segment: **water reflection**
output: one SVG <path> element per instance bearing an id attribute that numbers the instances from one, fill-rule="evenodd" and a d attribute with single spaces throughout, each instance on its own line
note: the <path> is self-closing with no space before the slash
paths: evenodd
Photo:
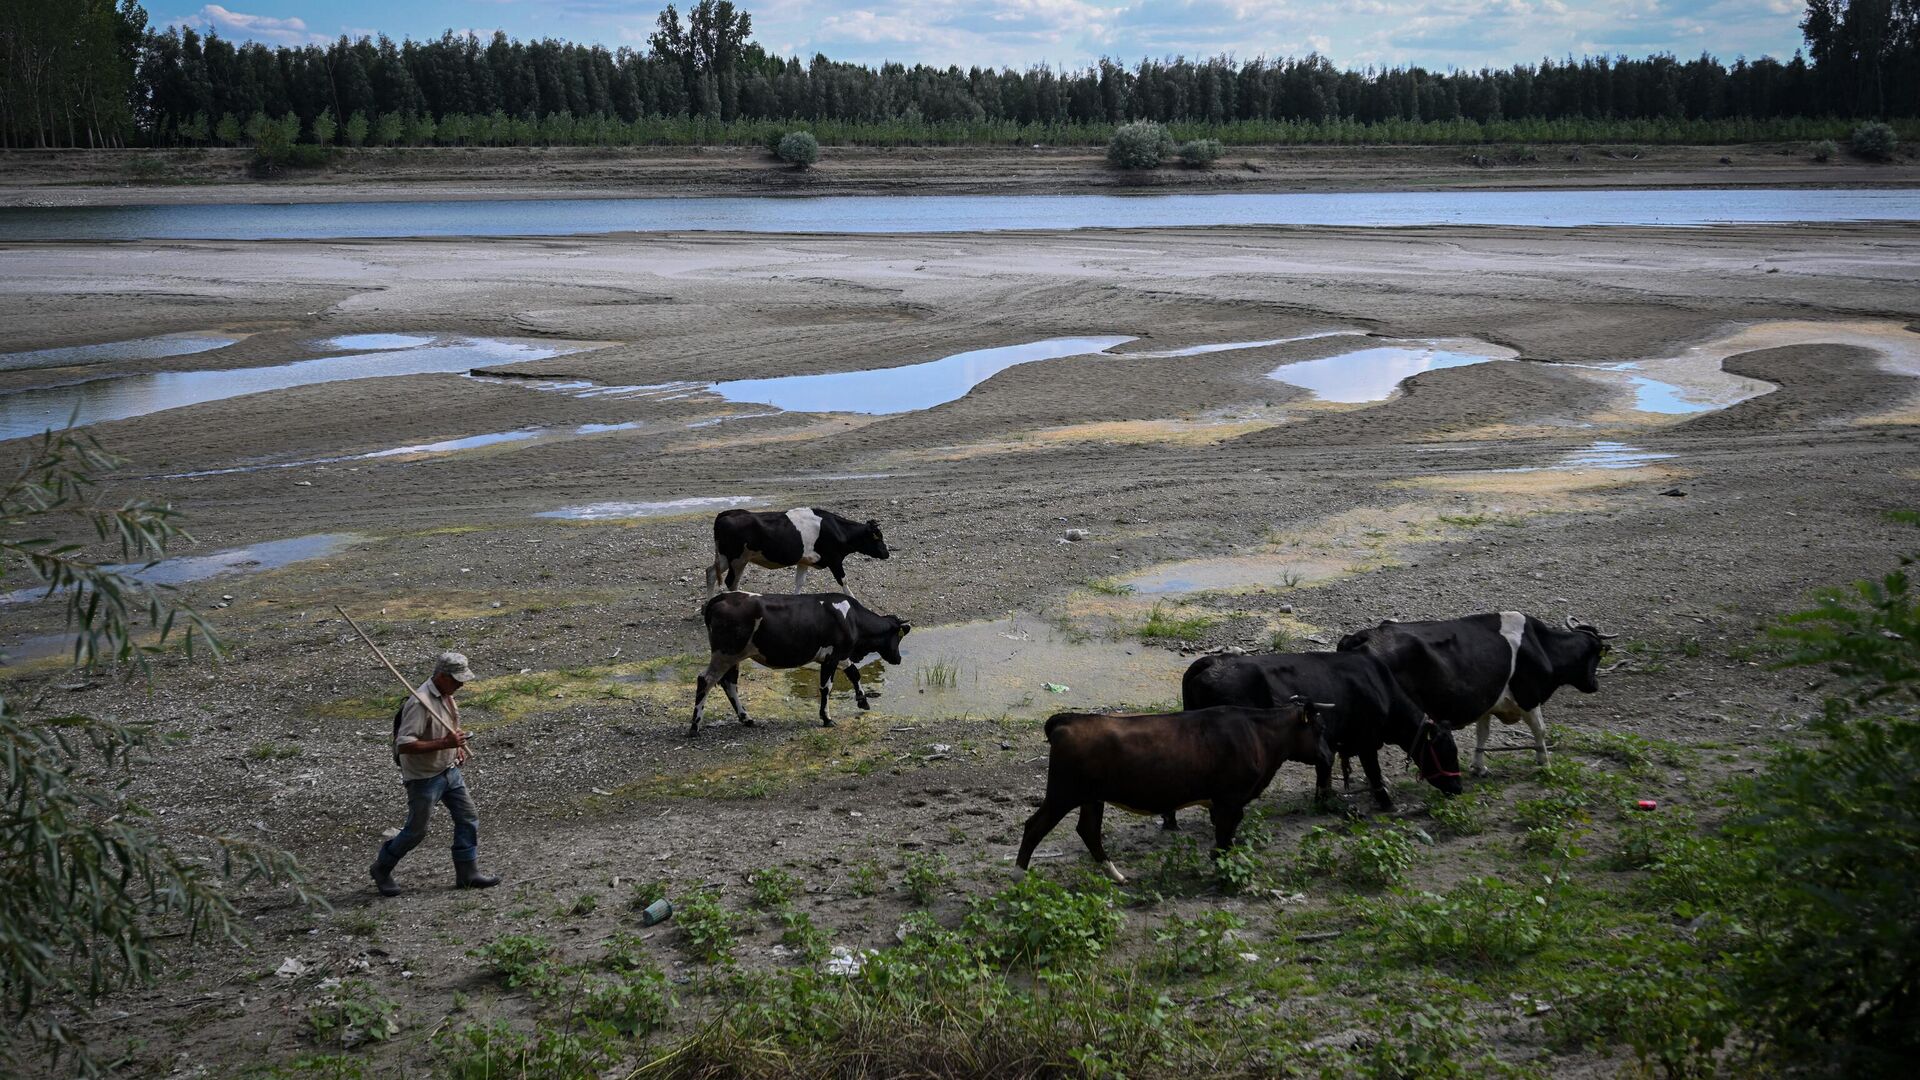
<path id="1" fill-rule="evenodd" d="M 124 341 L 0 354 L 0 371 L 98 364 L 126 360 L 153 359 L 192 354 L 222 348 L 238 341 L 236 337 L 213 334 L 186 334 L 160 336 Z"/>
<path id="2" fill-rule="evenodd" d="M 437 345 L 300 361 L 279 365 L 212 371 L 172 372 L 127 376 L 0 395 L 0 440 L 24 437 L 65 424 L 71 415 L 78 426 L 119 420 L 200 403 L 313 384 L 369 378 L 465 371 L 479 365 L 520 363 L 548 358 L 572 350 L 567 347 L 518 340 L 477 338 Z"/>
<path id="3" fill-rule="evenodd" d="M 1322 400 L 1345 403 L 1384 401 L 1403 380 L 1426 371 L 1514 359 L 1516 353 L 1495 346 L 1448 342 L 1431 345 L 1398 345 L 1373 347 L 1322 358 L 1281 365 L 1267 374 L 1270 378 L 1311 391 Z M 1483 351 L 1462 351 L 1474 347 Z"/>
<path id="4" fill-rule="evenodd" d="M 351 532 L 315 534 L 267 542 L 196 556 L 175 556 L 149 566 L 134 564 L 117 565 L 110 568 L 152 585 L 182 585 L 234 573 L 256 573 L 280 568 L 298 562 L 321 558 L 366 541 L 369 537 Z M 0 604 L 20 603 L 45 595 L 45 588 L 27 588 L 0 595 Z"/>
<path id="5" fill-rule="evenodd" d="M 958 399 L 980 383 L 1009 367 L 1046 359 L 1096 354 L 1135 339 L 1129 336 L 1059 338 L 960 353 L 924 363 L 891 368 L 715 383 L 709 389 L 729 401 L 770 405 L 787 411 L 889 414 L 926 409 Z"/>

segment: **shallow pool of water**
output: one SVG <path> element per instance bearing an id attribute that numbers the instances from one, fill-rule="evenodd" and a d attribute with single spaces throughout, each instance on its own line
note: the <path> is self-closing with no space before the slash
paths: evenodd
<path id="1" fill-rule="evenodd" d="M 714 383 L 707 389 L 731 402 L 771 405 L 786 411 L 888 414 L 922 410 L 958 399 L 980 383 L 1007 368 L 1040 360 L 1096 354 L 1135 339 L 1129 336 L 1059 338 L 960 353 L 923 363 L 890 368 Z"/>
<path id="2" fill-rule="evenodd" d="M 414 335 L 398 333 L 368 333 L 333 337 L 324 342 L 325 347 L 331 350 L 353 351 L 368 350 L 393 350 L 413 348 L 431 343 L 436 339 L 430 335 Z"/>
<path id="3" fill-rule="evenodd" d="M 1282 589 L 1326 580 L 1341 573 L 1344 567 L 1331 563 L 1274 553 L 1253 554 L 1185 560 L 1162 565 L 1119 579 L 1136 593 L 1148 595 L 1165 595 L 1243 589 Z"/>
<path id="4" fill-rule="evenodd" d="M 1920 220 L 1920 191 L 1872 189 L 1621 190 L 946 196 L 697 197 L 0 208 L 0 240 L 273 239 L 357 237 L 559 235 L 638 231 L 717 230 L 758 233 L 937 233 L 1000 230 L 1276 225 L 1379 227 L 1458 225 L 1569 227 L 1598 225 L 1695 226 L 1720 223 Z"/>
<path id="5" fill-rule="evenodd" d="M 182 334 L 160 336 L 116 342 L 0 354 L 0 371 L 87 365 L 127 360 L 152 359 L 199 353 L 225 347 L 236 342 L 240 338 L 214 334 Z"/>
<path id="6" fill-rule="evenodd" d="M 1548 465 L 1534 465 L 1488 470 L 1492 472 L 1527 472 L 1600 469 L 1615 470 L 1640 468 L 1654 462 L 1677 457 L 1674 453 L 1649 451 L 1623 443 L 1610 441 L 1598 441 L 1585 448 L 1569 452 Z"/>
<path id="7" fill-rule="evenodd" d="M 201 555 L 170 557 L 150 567 L 123 565 L 113 567 L 139 580 L 154 585 L 183 585 L 226 575 L 269 571 L 296 563 L 325 557 L 366 541 L 368 537 L 351 531 L 309 535 L 267 542 Z M 45 589 L 20 589 L 0 596 L 0 603 L 17 603 L 35 599 L 45 594 Z"/>
<path id="8" fill-rule="evenodd" d="M 731 496 L 727 497 L 696 497 L 650 502 L 603 502 L 561 508 L 536 513 L 534 517 L 584 521 L 604 521 L 667 516 L 713 510 L 760 505 L 765 500 L 755 496 Z"/>
<path id="9" fill-rule="evenodd" d="M 98 379 L 77 384 L 0 394 L 0 440 L 24 437 L 66 424 L 70 415 L 78 426 L 134 417 L 200 403 L 313 384 L 371 378 L 447 372 L 463 372 L 480 365 L 522 363 L 573 351 L 567 346 L 507 339 L 465 339 L 444 344 L 313 359 L 278 365 L 224 370 L 160 373 Z"/>
<path id="10" fill-rule="evenodd" d="M 1386 399 L 1402 381 L 1422 372 L 1512 359 L 1518 354 L 1496 346 L 1464 342 L 1438 342 L 1430 344 L 1399 344 L 1370 347 L 1323 358 L 1284 364 L 1267 373 L 1269 378 L 1313 392 L 1320 400 L 1344 403 L 1374 402 Z"/>
<path id="11" fill-rule="evenodd" d="M 863 686 L 883 690 L 873 704 L 876 711 L 905 716 L 952 717 L 1044 716 L 1056 712 L 1099 708 L 1172 706 L 1180 698 L 1179 679 L 1191 659 L 1135 641 L 1075 640 L 1049 623 L 1020 612 L 1005 620 L 917 628 L 902 641 L 902 665 L 891 668 L 877 661 L 861 666 Z M 788 693 L 799 700 L 817 700 L 819 669 L 813 665 L 787 674 Z M 838 691 L 851 690 L 843 675 L 835 676 Z"/>

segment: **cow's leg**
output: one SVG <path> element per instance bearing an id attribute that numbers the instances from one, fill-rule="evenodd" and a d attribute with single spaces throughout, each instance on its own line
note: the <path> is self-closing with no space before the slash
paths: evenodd
<path id="1" fill-rule="evenodd" d="M 1216 799 L 1209 808 L 1216 835 L 1215 849 L 1216 855 L 1231 849 L 1236 831 L 1244 817 L 1245 809 L 1244 804 L 1224 804 Z"/>
<path id="2" fill-rule="evenodd" d="M 728 560 L 725 576 L 725 586 L 727 592 L 736 591 L 746 564 L 745 557 Z"/>
<path id="3" fill-rule="evenodd" d="M 1162 815 L 1162 827 L 1163 831 L 1178 831 L 1177 811 L 1169 811 Z"/>
<path id="4" fill-rule="evenodd" d="M 1549 758 L 1544 720 L 1540 709 L 1537 707 L 1526 712 L 1525 719 L 1533 735 L 1536 751 L 1536 763 L 1542 767 L 1548 766 Z"/>
<path id="5" fill-rule="evenodd" d="M 846 584 L 843 564 L 830 564 L 826 567 L 832 574 L 836 582 L 837 589 L 852 596 L 851 591 Z"/>
<path id="6" fill-rule="evenodd" d="M 1315 809 L 1324 812 L 1332 812 L 1345 815 L 1353 813 L 1342 798 L 1336 795 L 1332 787 L 1332 766 L 1330 760 L 1315 761 L 1315 794 L 1314 799 Z M 1350 767 L 1350 758 L 1343 754 L 1341 758 L 1344 771 Z M 1350 786 L 1350 777 L 1343 777 L 1343 785 Z"/>
<path id="7" fill-rule="evenodd" d="M 1340 759 L 1343 789 L 1351 789 L 1351 755 L 1342 752 Z"/>
<path id="8" fill-rule="evenodd" d="M 729 561 L 724 554 L 716 551 L 713 561 L 707 568 L 705 573 L 707 593 L 709 599 L 716 595 L 720 584 L 727 572 Z"/>
<path id="9" fill-rule="evenodd" d="M 863 711 L 869 710 L 870 706 L 860 682 L 859 670 L 855 663 L 849 660 L 845 663 L 844 671 L 854 691 L 858 708 Z"/>
<path id="10" fill-rule="evenodd" d="M 1039 843 L 1073 808 L 1069 801 L 1055 799 L 1050 792 L 1040 806 L 1025 824 L 1022 841 L 1016 861 L 1017 868 L 1024 870 L 1028 867 L 1032 853 Z"/>
<path id="11" fill-rule="evenodd" d="M 741 704 L 737 693 L 738 671 L 737 665 L 727 671 L 721 680 L 721 684 L 736 714 L 738 721 L 744 726 L 753 726 L 754 722 L 749 716 Z"/>
<path id="12" fill-rule="evenodd" d="M 834 726 L 828 712 L 828 701 L 833 678 L 840 662 L 833 657 L 828 657 L 820 662 L 819 707 L 819 716 L 823 727 Z"/>
<path id="13" fill-rule="evenodd" d="M 1492 713 L 1480 716 L 1476 723 L 1474 755 L 1470 773 L 1477 778 L 1487 776 L 1484 754 L 1490 737 Z"/>
<path id="14" fill-rule="evenodd" d="M 797 594 L 803 591 L 805 579 L 807 574 L 808 567 L 803 564 L 800 564 L 795 566 L 795 580 L 794 587 L 792 591 Z"/>
<path id="15" fill-rule="evenodd" d="M 689 737 L 697 736 L 704 709 L 704 702 L 713 685 L 721 681 L 725 675 L 737 667 L 738 660 L 730 661 L 718 654 L 714 654 L 707 669 L 699 675 L 696 681 L 696 698 L 691 722 L 687 733 Z M 732 690 L 728 689 L 729 697 L 732 698 Z"/>
<path id="16" fill-rule="evenodd" d="M 1378 748 L 1364 751 L 1360 753 L 1361 764 L 1374 798 L 1375 807 L 1381 811 L 1390 811 L 1394 809 L 1394 803 L 1385 783 L 1378 757 Z"/>
<path id="17" fill-rule="evenodd" d="M 1126 879 L 1108 858 L 1104 850 L 1102 832 L 1104 801 L 1095 799 L 1081 805 L 1077 831 L 1096 862 L 1100 863 L 1103 872 L 1117 884 L 1124 884 Z"/>

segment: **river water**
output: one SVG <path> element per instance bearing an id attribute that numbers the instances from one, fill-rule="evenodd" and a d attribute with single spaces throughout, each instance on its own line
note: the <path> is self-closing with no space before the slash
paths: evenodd
<path id="1" fill-rule="evenodd" d="M 0 240 L 299 239 L 435 236 L 571 235 L 628 232 L 726 231 L 754 233 L 937 233 L 1007 230 L 1275 225 L 1382 227 L 1457 225 L 1568 227 L 1600 225 L 1689 226 L 1734 223 L 1920 220 L 1920 189 L 1633 189 L 1609 190 L 963 196 L 697 197 L 0 208 Z"/>

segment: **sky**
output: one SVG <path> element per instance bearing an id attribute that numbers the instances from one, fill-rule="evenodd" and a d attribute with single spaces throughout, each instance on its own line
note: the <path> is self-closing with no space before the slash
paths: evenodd
<path id="1" fill-rule="evenodd" d="M 1299 56 L 1316 51 L 1342 67 L 1419 65 L 1430 69 L 1496 67 L 1574 55 L 1673 53 L 1685 59 L 1707 52 L 1729 62 L 1739 56 L 1788 58 L 1801 46 L 1799 0 L 885 0 L 735 0 L 753 16 L 753 38 L 772 53 L 876 64 L 885 61 L 1025 68 L 1038 63 L 1077 68 L 1105 56 L 1129 63 L 1146 56 Z M 217 31 L 222 37 L 290 45 L 329 41 L 341 35 L 434 38 L 447 29 L 488 37 L 496 28 L 520 39 L 546 37 L 643 49 L 665 0 L 230 0 L 231 5 L 145 0 L 152 22 Z"/>

